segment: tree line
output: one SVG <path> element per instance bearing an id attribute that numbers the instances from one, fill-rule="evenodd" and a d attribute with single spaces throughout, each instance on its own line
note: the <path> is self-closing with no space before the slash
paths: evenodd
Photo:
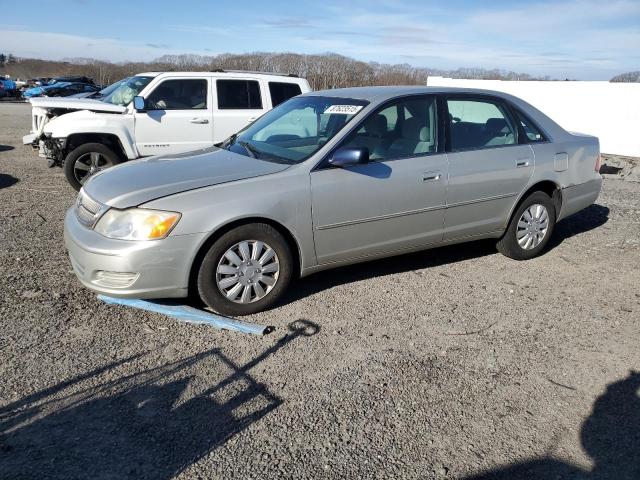
<path id="1" fill-rule="evenodd" d="M 461 68 L 454 70 L 447 70 L 415 67 L 408 64 L 386 64 L 374 62 L 366 62 L 333 53 L 315 55 L 307 54 L 257 52 L 244 54 L 224 54 L 208 56 L 190 54 L 176 55 L 165 55 L 148 62 L 111 63 L 87 58 L 76 58 L 57 61 L 15 57 L 11 55 L 0 54 L 0 74 L 23 79 L 72 75 L 82 75 L 92 77 L 98 85 L 106 85 L 128 76 L 147 71 L 188 71 L 247 70 L 291 74 L 306 78 L 314 90 L 355 86 L 390 85 L 425 85 L 429 76 L 441 76 L 466 79 L 515 80 L 551 80 L 549 76 L 537 77 L 528 74 L 496 69 L 472 68 Z M 638 81 L 638 71 L 634 80 L 611 80 L 616 81 Z"/>

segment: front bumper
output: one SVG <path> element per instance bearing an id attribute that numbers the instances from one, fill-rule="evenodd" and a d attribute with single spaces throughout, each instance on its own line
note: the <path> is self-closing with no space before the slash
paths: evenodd
<path id="1" fill-rule="evenodd" d="M 137 242 L 109 239 L 85 227 L 78 222 L 73 207 L 67 211 L 65 219 L 64 240 L 74 271 L 83 285 L 97 292 L 113 297 L 150 299 L 157 298 L 181 298 L 187 296 L 190 271 L 195 255 L 205 239 L 206 233 L 186 235 L 170 236 L 162 240 Z M 101 285 L 100 272 L 106 272 L 120 274 L 132 273 L 137 275 L 132 283 L 122 288 L 108 287 Z"/>
<path id="2" fill-rule="evenodd" d="M 25 135 L 22 140 L 24 145 L 34 145 L 34 142 L 35 144 L 37 138 L 37 134 L 31 133 L 32 134 Z"/>

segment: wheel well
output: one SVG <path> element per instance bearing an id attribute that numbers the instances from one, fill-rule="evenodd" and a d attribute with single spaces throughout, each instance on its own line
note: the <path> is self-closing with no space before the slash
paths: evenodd
<path id="1" fill-rule="evenodd" d="M 526 191 L 522 196 L 518 204 L 518 205 L 526 198 L 532 193 L 536 191 L 541 191 L 547 194 L 552 200 L 555 208 L 556 218 L 559 216 L 562 204 L 562 193 L 560 188 L 557 184 L 552 181 L 547 180 L 535 184 Z"/>
<path id="2" fill-rule="evenodd" d="M 285 239 L 292 253 L 294 263 L 293 268 L 294 275 L 299 275 L 301 267 L 301 253 L 298 243 L 292 233 L 283 225 L 273 220 L 261 217 L 250 217 L 237 220 L 229 223 L 221 227 L 212 233 L 201 246 L 195 257 L 190 270 L 189 281 L 189 295 L 196 294 L 197 290 L 197 280 L 198 270 L 202 261 L 212 244 L 216 241 L 223 235 L 233 229 L 243 225 L 258 223 L 268 224 L 278 231 Z"/>
<path id="3" fill-rule="evenodd" d="M 80 134 L 74 134 L 68 137 L 65 156 L 74 149 L 79 146 L 88 143 L 101 143 L 112 149 L 123 160 L 127 159 L 124 149 L 118 137 L 112 134 L 90 133 L 82 133 Z"/>

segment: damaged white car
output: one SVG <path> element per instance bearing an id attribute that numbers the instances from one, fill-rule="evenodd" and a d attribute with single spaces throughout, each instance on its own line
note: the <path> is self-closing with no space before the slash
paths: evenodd
<path id="1" fill-rule="evenodd" d="M 62 166 L 67 180 L 77 191 L 94 173 L 127 160 L 156 155 L 181 153 L 213 146 L 234 134 L 275 106 L 292 97 L 310 91 L 309 82 L 296 76 L 234 71 L 216 71 L 212 72 L 156 72 L 139 74 L 126 80 L 104 97 L 99 99 L 59 98 L 35 98 L 30 100 L 33 107 L 31 133 L 23 138 L 23 144 L 30 144 L 39 151 L 40 156 L 48 159 L 49 167 Z"/>

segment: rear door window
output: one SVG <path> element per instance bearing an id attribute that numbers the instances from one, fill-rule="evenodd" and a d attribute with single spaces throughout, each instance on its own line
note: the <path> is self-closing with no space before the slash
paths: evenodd
<path id="1" fill-rule="evenodd" d="M 148 110 L 198 110 L 207 108 L 207 79 L 175 79 L 161 82 L 146 99 L 147 107 Z"/>
<path id="2" fill-rule="evenodd" d="M 294 83 L 274 82 L 269 82 L 269 89 L 273 108 L 276 106 L 291 98 L 301 94 L 301 89 L 299 85 Z"/>
<path id="3" fill-rule="evenodd" d="M 480 149 L 517 144 L 516 127 L 501 104 L 487 100 L 473 99 L 447 99 L 449 118 L 450 146 L 453 151 Z"/>
<path id="4" fill-rule="evenodd" d="M 239 110 L 262 109 L 262 102 L 259 83 L 254 80 L 216 80 L 218 107 L 221 110 Z"/>

